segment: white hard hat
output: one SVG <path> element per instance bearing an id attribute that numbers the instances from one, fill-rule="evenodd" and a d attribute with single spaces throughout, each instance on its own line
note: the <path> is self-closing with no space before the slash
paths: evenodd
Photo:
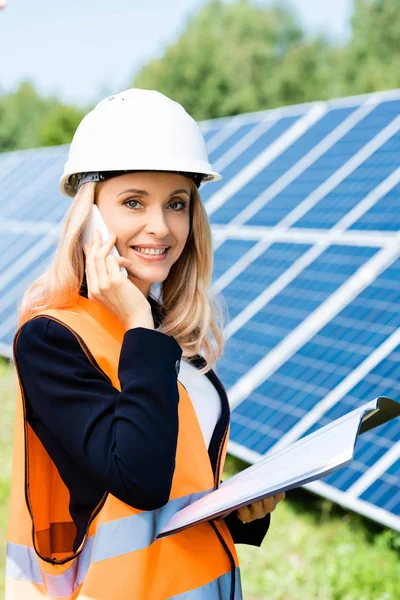
<path id="1" fill-rule="evenodd" d="M 205 142 L 199 126 L 180 104 L 157 91 L 136 88 L 132 88 L 101 100 L 81 121 L 73 137 L 69 150 L 69 154 L 60 183 L 61 192 L 70 197 L 75 197 L 78 182 L 103 179 L 101 172 L 160 171 L 181 172 L 187 174 L 198 174 L 200 181 L 218 181 L 222 176 L 214 171 L 209 163 Z"/>

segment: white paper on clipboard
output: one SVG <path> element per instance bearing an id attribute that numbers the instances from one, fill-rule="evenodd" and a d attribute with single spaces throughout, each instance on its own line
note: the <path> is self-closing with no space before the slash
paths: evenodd
<path id="1" fill-rule="evenodd" d="M 197 500 L 175 513 L 160 530 L 157 539 L 183 530 L 193 525 L 216 518 L 241 507 L 278 493 L 289 490 L 318 479 L 347 465 L 353 459 L 356 441 L 358 435 L 400 415 L 400 403 L 387 397 L 378 397 L 290 445 L 267 455 L 255 464 L 222 483 L 220 487 Z"/>

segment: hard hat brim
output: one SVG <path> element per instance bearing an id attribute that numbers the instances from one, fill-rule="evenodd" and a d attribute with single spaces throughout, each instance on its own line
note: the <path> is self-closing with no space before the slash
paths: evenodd
<path id="1" fill-rule="evenodd" d="M 152 171 L 161 171 L 170 172 L 183 171 L 197 173 L 203 175 L 202 183 L 212 181 L 218 181 L 222 179 L 222 176 L 217 172 L 211 170 L 207 172 L 199 171 L 193 171 L 192 169 L 174 168 L 169 169 L 167 168 L 162 168 L 152 169 L 144 167 L 135 167 L 135 169 L 127 169 L 125 170 Z M 65 172 L 60 179 L 60 190 L 65 196 L 73 198 L 76 194 L 75 183 L 75 176 L 78 174 L 75 170 L 70 172 Z M 97 171 L 101 172 L 101 169 L 87 169 L 88 172 L 93 171 Z M 114 170 L 107 168 L 108 172 Z M 116 171 L 122 171 L 119 167 Z"/>

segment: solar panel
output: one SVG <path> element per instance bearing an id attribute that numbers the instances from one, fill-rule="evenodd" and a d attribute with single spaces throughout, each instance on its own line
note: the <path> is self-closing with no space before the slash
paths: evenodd
<path id="1" fill-rule="evenodd" d="M 227 300 L 230 320 L 226 328 L 226 348 L 216 370 L 227 387 L 232 406 L 230 452 L 253 463 L 266 453 L 304 436 L 371 398 L 384 394 L 399 399 L 397 346 L 400 342 L 399 241 L 396 235 L 400 224 L 398 206 L 400 183 L 398 160 L 400 120 L 399 92 L 362 97 L 358 105 L 353 99 L 329 102 L 326 112 L 271 161 L 240 181 L 240 173 L 235 174 L 237 185 L 233 187 L 232 176 L 214 194 L 209 184 L 208 207 L 214 234 L 216 268 L 219 272 L 214 284 Z M 400 531 L 400 426 L 395 420 L 363 435 L 357 444 L 355 459 L 350 466 L 306 487 L 384 524 Z M 232 265 L 220 268 L 218 262 L 218 248 L 251 240 L 254 244 Z"/>
<path id="2" fill-rule="evenodd" d="M 281 275 L 287 270 L 291 263 L 298 259 L 309 247 L 307 244 L 290 244 L 274 243 L 258 257 L 253 260 L 246 268 L 236 275 L 232 282 L 224 288 L 224 296 L 228 306 L 230 319 L 232 319 L 244 310 L 244 309 L 251 301 L 256 299 L 259 295 Z"/>
<path id="3" fill-rule="evenodd" d="M 321 228 L 329 228 L 334 225 L 359 203 L 359 199 L 370 193 L 383 181 L 398 168 L 398 157 L 400 150 L 400 129 L 385 143 L 362 162 L 362 164 L 341 181 L 332 191 L 325 196 L 303 216 L 294 223 L 294 227 Z"/>
<path id="4" fill-rule="evenodd" d="M 400 489 L 398 479 L 398 475 L 400 471 L 400 458 L 392 463 L 392 465 L 368 486 L 360 496 L 360 498 L 370 504 L 380 506 L 384 510 L 391 514 L 398 515 L 400 512 Z"/>
<path id="5" fill-rule="evenodd" d="M 237 124 L 233 119 L 230 125 L 231 126 L 223 128 L 223 140 L 221 140 L 221 135 L 215 135 L 208 145 L 208 153 L 210 162 L 214 164 L 229 151 L 239 143 L 246 143 L 246 141 L 242 142 L 242 140 L 252 132 L 252 137 L 257 126 L 253 123 Z"/>
<path id="6" fill-rule="evenodd" d="M 320 142 L 325 139 L 328 134 L 333 131 L 354 111 L 354 107 L 348 108 L 338 108 L 325 115 L 308 129 L 282 153 L 278 156 L 257 175 L 241 188 L 224 204 L 209 216 L 212 223 L 228 223 L 243 210 L 243 201 L 248 198 L 252 201 L 261 193 L 263 193 L 292 167 L 297 164 L 303 158 Z M 257 225 L 276 224 L 263 221 L 262 217 L 258 216 Z M 243 156 L 239 159 L 243 163 Z"/>
<path id="7" fill-rule="evenodd" d="M 269 120 L 261 122 L 257 124 L 253 124 L 246 137 L 240 140 L 233 145 L 229 145 L 229 148 L 222 157 L 213 164 L 214 168 L 221 173 L 224 179 L 214 183 L 213 188 L 205 187 L 202 197 L 204 201 L 208 200 L 210 192 L 215 195 L 216 191 L 225 185 L 227 179 L 234 177 L 236 173 L 241 171 L 263 152 L 272 146 L 291 126 L 295 124 L 299 117 L 292 115 L 279 118 L 275 121 Z M 229 141 L 227 139 L 224 147 L 228 146 Z M 234 139 L 235 134 L 231 135 Z"/>
<path id="8" fill-rule="evenodd" d="M 243 254 L 246 254 L 257 243 L 250 240 L 228 240 L 218 247 L 214 254 L 213 280 L 216 280 L 234 266 Z"/>
<path id="9" fill-rule="evenodd" d="M 259 293 L 255 301 L 250 295 L 243 299 L 246 289 L 243 284 L 241 303 L 247 305 L 247 314 L 230 323 L 230 331 L 231 335 L 227 341 L 224 357 L 219 366 L 219 371 L 223 380 L 230 386 L 235 384 L 242 373 L 253 367 L 262 359 L 266 352 L 272 350 L 285 339 L 287 335 L 302 323 L 311 314 L 361 266 L 376 252 L 375 248 L 359 248 L 352 246 L 331 246 L 318 256 L 276 294 L 268 294 L 268 289 L 262 290 L 254 286 Z M 291 253 L 294 258 L 297 252 L 307 250 L 301 244 L 291 244 Z M 232 302 L 228 288 L 223 291 L 229 306 Z M 279 272 L 271 270 L 271 285 L 275 284 L 275 274 L 279 276 Z M 238 277 L 238 286 L 246 275 L 246 271 Z M 264 291 L 266 303 L 263 303 L 261 295 Z M 253 310 L 249 310 L 250 305 L 253 300 Z"/>
<path id="10" fill-rule="evenodd" d="M 365 231 L 396 231 L 400 229 L 400 212 L 399 208 L 400 194 L 400 185 L 397 184 L 379 199 L 370 209 L 360 216 L 360 218 L 351 225 L 350 229 Z"/>
<path id="11" fill-rule="evenodd" d="M 224 333 L 226 346 L 216 370 L 228 391 L 232 410 L 229 452 L 250 462 L 298 439 L 381 394 L 400 400 L 400 237 L 400 170 L 398 163 L 400 144 L 400 89 L 361 96 L 312 103 L 200 122 L 213 168 L 223 175 L 222 181 L 204 184 L 200 190 L 211 224 L 214 248 L 213 289 L 224 296 L 229 317 Z M 0 351 L 11 357 L 11 345 L 16 325 L 16 304 L 27 285 L 41 273 L 54 252 L 59 225 L 70 203 L 58 191 L 58 179 L 69 148 L 65 146 L 0 154 L 1 205 L 0 270 Z M 396 420 L 364 433 L 358 440 L 354 460 L 349 466 L 304 487 L 400 532 L 400 425 Z"/>

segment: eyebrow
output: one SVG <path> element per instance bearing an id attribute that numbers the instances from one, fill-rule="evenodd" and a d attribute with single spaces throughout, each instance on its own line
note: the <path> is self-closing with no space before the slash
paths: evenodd
<path id="1" fill-rule="evenodd" d="M 149 196 L 149 194 L 147 191 L 134 188 L 129 188 L 122 191 L 122 192 L 117 195 L 117 197 L 124 194 L 128 192 L 130 193 L 134 193 L 145 196 Z M 191 195 L 190 194 L 187 190 L 182 188 L 174 191 L 168 196 L 169 198 L 174 195 L 180 193 L 185 193 L 189 196 Z"/>

